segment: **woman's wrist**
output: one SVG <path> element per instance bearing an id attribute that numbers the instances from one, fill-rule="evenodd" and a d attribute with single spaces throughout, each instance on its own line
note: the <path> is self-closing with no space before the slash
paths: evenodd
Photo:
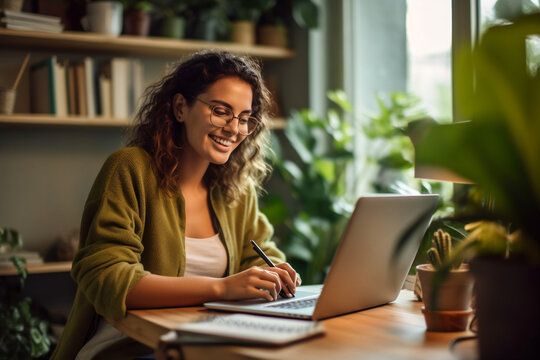
<path id="1" fill-rule="evenodd" d="M 214 278 L 213 281 L 211 288 L 214 296 L 215 296 L 215 298 L 220 300 L 224 299 L 225 293 L 225 278 Z"/>

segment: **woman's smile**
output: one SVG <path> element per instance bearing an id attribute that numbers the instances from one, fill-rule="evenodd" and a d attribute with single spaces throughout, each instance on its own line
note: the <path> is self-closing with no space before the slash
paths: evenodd
<path id="1" fill-rule="evenodd" d="M 209 134 L 210 138 L 219 145 L 229 148 L 234 142 L 234 141 L 227 138 L 220 137 L 216 135 L 212 134 Z"/>

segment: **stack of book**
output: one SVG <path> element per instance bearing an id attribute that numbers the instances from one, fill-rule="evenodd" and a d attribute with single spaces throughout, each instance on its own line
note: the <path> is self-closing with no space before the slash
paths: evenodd
<path id="1" fill-rule="evenodd" d="M 0 253 L 0 267 L 8 267 L 12 266 L 11 257 L 20 257 L 26 259 L 26 265 L 36 265 L 43 264 L 43 260 L 39 253 L 34 251 L 17 250 L 15 251 L 9 251 L 4 253 Z"/>
<path id="2" fill-rule="evenodd" d="M 64 27 L 61 21 L 60 17 L 32 13 L 8 10 L 2 10 L 0 14 L 0 25 L 5 28 L 19 30 L 28 30 L 52 32 L 58 33 L 62 32 Z"/>

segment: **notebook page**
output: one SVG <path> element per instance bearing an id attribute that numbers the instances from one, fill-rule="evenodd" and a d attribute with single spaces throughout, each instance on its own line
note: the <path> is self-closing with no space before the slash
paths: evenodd
<path id="1" fill-rule="evenodd" d="M 179 333 L 183 333 L 214 336 L 253 343 L 281 345 L 324 333 L 324 329 L 323 324 L 315 321 L 310 321 L 293 319 L 277 318 L 245 314 L 234 314 L 232 315 L 212 316 L 204 318 L 198 321 L 180 324 L 176 329 Z"/>

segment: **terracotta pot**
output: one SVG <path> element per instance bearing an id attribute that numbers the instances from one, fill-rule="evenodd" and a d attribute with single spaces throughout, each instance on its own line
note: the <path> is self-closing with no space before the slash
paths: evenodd
<path id="1" fill-rule="evenodd" d="M 470 272 L 467 264 L 463 264 L 459 269 L 452 270 L 449 275 L 439 286 L 437 290 L 437 299 L 432 299 L 433 283 L 433 278 L 435 271 L 433 267 L 429 264 L 423 264 L 416 267 L 422 290 L 422 299 L 427 310 L 433 310 L 445 311 L 454 310 L 466 310 L 470 309 L 470 305 L 473 287 L 473 278 Z"/>
<path id="2" fill-rule="evenodd" d="M 434 287 L 433 280 L 435 273 L 434 268 L 429 264 L 423 264 L 416 267 L 422 290 L 422 300 L 424 304 L 423 313 L 426 321 L 427 329 L 431 331 L 464 331 L 467 327 L 469 318 L 472 311 L 470 307 L 473 288 L 473 278 L 469 270 L 468 265 L 464 264 L 458 269 L 451 271 L 446 279 L 438 285 L 435 293 L 437 298 L 433 297 L 433 291 Z"/>
<path id="3" fill-rule="evenodd" d="M 232 24 L 231 36 L 231 40 L 236 43 L 247 45 L 251 45 L 255 44 L 255 26 L 253 22 L 247 21 L 237 21 Z"/>
<path id="4" fill-rule="evenodd" d="M 143 36 L 148 36 L 150 28 L 151 20 L 151 16 L 147 11 L 139 10 L 133 11 L 128 11 L 124 13 L 124 34 Z"/>
<path id="5" fill-rule="evenodd" d="M 471 264 L 471 270 L 475 279 L 476 287 L 476 312 L 478 320 L 479 350 L 481 359 L 538 359 L 540 339 L 540 308 L 539 304 L 540 294 L 540 268 L 526 265 L 518 262 L 501 259 L 485 258 L 474 258 Z"/>

